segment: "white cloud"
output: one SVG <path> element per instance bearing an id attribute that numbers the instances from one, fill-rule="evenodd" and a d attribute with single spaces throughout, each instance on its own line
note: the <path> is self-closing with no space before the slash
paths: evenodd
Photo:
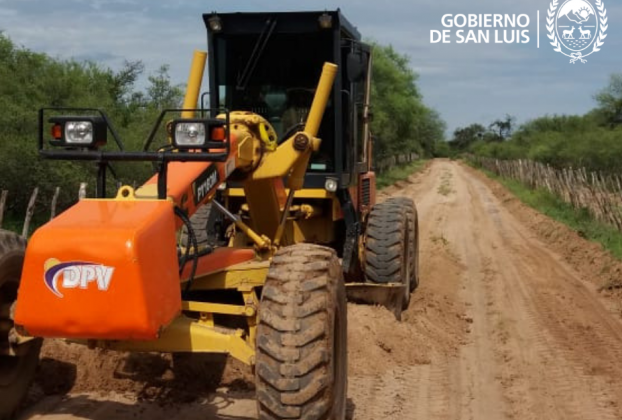
<path id="1" fill-rule="evenodd" d="M 17 16 L 17 11 L 13 9 L 11 9 L 0 7 L 0 17 L 13 17 Z M 0 5 L 2 1 L 3 0 L 0 0 Z"/>

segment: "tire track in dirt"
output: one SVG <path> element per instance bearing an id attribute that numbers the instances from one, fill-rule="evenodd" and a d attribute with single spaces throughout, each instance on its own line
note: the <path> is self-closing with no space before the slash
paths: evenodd
<path id="1" fill-rule="evenodd" d="M 423 249 L 430 247 L 436 255 L 422 255 L 422 265 L 430 264 L 421 285 L 447 281 L 443 267 L 438 267 L 439 243 L 448 257 L 454 256 L 459 268 L 458 280 L 452 282 L 461 288 L 455 300 L 466 307 L 466 318 L 473 322 L 468 341 L 455 355 L 437 355 L 433 348 L 430 354 L 430 364 L 422 367 L 402 367 L 410 373 L 413 392 L 410 404 L 416 406 L 414 418 L 439 419 L 622 419 L 619 404 L 622 397 L 622 372 L 617 365 L 622 355 L 622 337 L 619 318 L 613 317 L 594 287 L 564 262 L 565 257 L 552 251 L 532 231 L 514 217 L 494 194 L 486 180 L 454 162 L 436 161 L 412 184 L 388 190 L 387 195 L 410 195 L 417 200 L 423 232 Z M 397 411 L 403 416 L 401 399 L 393 399 Z M 362 411 L 372 408 L 363 404 L 356 407 Z M 390 383 L 390 378 L 383 377 L 383 384 Z"/>
<path id="2" fill-rule="evenodd" d="M 612 318 L 598 298 L 559 257 L 553 254 L 536 237 L 525 235 L 524 228 L 509 216 L 499 223 L 496 216 L 502 213 L 491 194 L 478 180 L 470 180 L 469 188 L 488 203 L 483 210 L 489 213 L 502 246 L 491 252 L 492 259 L 487 269 L 491 279 L 502 278 L 505 291 L 499 289 L 497 294 L 512 298 L 513 310 L 509 312 L 502 299 L 495 299 L 494 304 L 498 307 L 497 312 L 510 330 L 504 332 L 504 342 L 514 339 L 514 346 L 501 346 L 498 352 L 506 364 L 512 364 L 514 359 L 520 360 L 513 369 L 503 375 L 504 384 L 508 390 L 506 394 L 512 408 L 509 414 L 522 418 L 586 418 L 587 413 L 594 418 L 619 418 L 620 413 L 614 406 L 616 397 L 606 378 L 595 373 L 591 366 L 595 358 L 612 361 L 619 358 L 622 338 L 616 328 L 610 328 L 611 324 L 619 325 L 619 321 Z M 533 398 L 538 394 L 547 396 L 546 400 Z M 594 335 L 588 330 L 603 332 Z M 587 331 L 582 327 L 590 325 Z"/>
<path id="3" fill-rule="evenodd" d="M 604 307 L 597 297 L 559 257 L 552 253 L 499 205 L 498 201 L 484 184 L 466 174 L 462 168 L 456 167 L 462 185 L 458 190 L 467 191 L 471 198 L 471 211 L 475 216 L 472 224 L 479 231 L 470 233 L 469 247 L 463 246 L 462 253 L 468 260 L 475 282 L 481 279 L 489 286 L 482 292 L 489 295 L 493 308 L 491 327 L 496 363 L 502 391 L 506 405 L 504 415 L 509 418 L 562 418 L 566 419 L 599 418 L 620 418 L 614 403 L 617 398 L 602 375 L 594 375 L 590 367 L 594 358 L 614 362 L 621 348 L 622 338 L 612 329 L 604 334 L 595 336 L 577 327 L 585 321 L 595 329 L 601 329 L 603 325 L 619 324 Z M 590 345 L 595 338 L 605 340 L 603 350 L 595 352 L 596 348 Z M 485 276 L 474 276 L 478 270 Z M 573 296 L 568 301 L 564 296 Z"/>
<path id="4" fill-rule="evenodd" d="M 451 419 L 460 414 L 462 401 L 471 398 L 461 384 L 461 372 L 456 367 L 456 360 L 461 348 L 466 342 L 471 325 L 465 315 L 466 308 L 459 296 L 463 287 L 461 275 L 465 268 L 449 247 L 442 228 L 454 207 L 450 195 L 450 175 L 444 171 L 442 181 L 436 168 L 430 166 L 420 174 L 411 178 L 409 183 L 398 183 L 401 187 L 389 187 L 380 196 L 380 200 L 392 195 L 410 195 L 416 199 L 420 223 L 420 266 L 422 282 L 415 293 L 401 326 L 407 326 L 410 330 L 409 340 L 399 343 L 422 357 L 424 364 L 405 364 L 392 359 L 393 369 L 361 375 L 356 361 L 352 362 L 349 394 L 355 407 L 352 419 L 404 418 L 439 419 Z M 388 317 L 384 328 L 390 331 L 396 328 L 396 322 Z M 380 308 L 356 307 L 358 311 L 375 312 L 387 312 Z"/>

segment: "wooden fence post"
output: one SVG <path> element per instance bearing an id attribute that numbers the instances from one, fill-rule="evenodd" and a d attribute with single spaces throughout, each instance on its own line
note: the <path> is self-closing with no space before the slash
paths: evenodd
<path id="1" fill-rule="evenodd" d="M 81 199 L 85 198 L 86 196 L 86 191 L 87 183 L 81 181 L 79 189 L 79 193 L 78 198 Z"/>
<path id="2" fill-rule="evenodd" d="M 22 237 L 27 238 L 28 236 L 29 227 L 32 217 L 34 213 L 34 210 L 36 199 L 38 192 L 38 187 L 35 187 L 32 194 L 27 208 L 26 215 L 22 232 Z"/>
<path id="3" fill-rule="evenodd" d="M 501 160 L 489 158 L 473 158 L 483 167 L 505 178 L 513 179 L 532 189 L 544 188 L 576 209 L 586 209 L 594 219 L 618 229 L 622 232 L 622 183 L 620 177 L 614 174 L 606 174 L 593 171 L 588 171 L 584 168 L 556 168 L 529 160 Z"/>
<path id="4" fill-rule="evenodd" d="M 2 190 L 2 192 L 0 198 L 0 228 L 2 227 L 3 217 L 6 200 L 8 194 L 8 190 Z"/>
<path id="5" fill-rule="evenodd" d="M 55 217 L 56 213 L 56 209 L 58 197 L 60 192 L 60 187 L 56 187 L 55 190 L 52 200 L 51 204 L 50 219 L 51 220 Z"/>

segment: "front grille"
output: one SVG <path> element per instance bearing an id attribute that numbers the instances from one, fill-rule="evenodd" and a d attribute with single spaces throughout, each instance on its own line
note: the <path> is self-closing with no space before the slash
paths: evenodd
<path id="1" fill-rule="evenodd" d="M 369 178 L 364 178 L 362 179 L 361 192 L 361 204 L 367 206 L 370 204 L 370 200 L 371 190 L 370 185 L 371 187 L 371 179 Z"/>

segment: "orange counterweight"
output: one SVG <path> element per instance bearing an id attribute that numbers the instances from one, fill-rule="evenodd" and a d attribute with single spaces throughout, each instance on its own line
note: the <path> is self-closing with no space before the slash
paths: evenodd
<path id="1" fill-rule="evenodd" d="M 55 337 L 113 339 L 154 339 L 181 311 L 181 300 L 179 271 L 175 240 L 175 219 L 172 203 L 162 200 L 82 200 L 34 233 L 27 248 L 15 316 L 15 323 L 32 336 Z"/>

